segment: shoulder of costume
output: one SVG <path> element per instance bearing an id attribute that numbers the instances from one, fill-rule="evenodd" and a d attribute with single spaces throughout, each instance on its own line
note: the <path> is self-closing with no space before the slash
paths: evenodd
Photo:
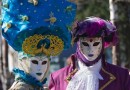
<path id="1" fill-rule="evenodd" d="M 65 67 L 58 70 L 50 74 L 54 77 L 52 78 L 55 78 L 61 76 L 65 74 L 68 75 L 70 71 L 71 69 L 72 71 L 72 69 L 71 65 L 69 65 L 65 66 Z"/>
<path id="2" fill-rule="evenodd" d="M 128 72 L 128 69 L 127 68 L 123 68 L 119 66 L 108 63 L 106 63 L 106 68 L 105 66 L 106 70 L 110 71 L 108 72 L 119 73 L 117 74 L 121 73 L 119 74 L 126 73 Z"/>
<path id="3" fill-rule="evenodd" d="M 33 90 L 34 88 L 30 85 L 24 82 L 16 81 L 12 84 L 15 84 L 8 90 Z"/>

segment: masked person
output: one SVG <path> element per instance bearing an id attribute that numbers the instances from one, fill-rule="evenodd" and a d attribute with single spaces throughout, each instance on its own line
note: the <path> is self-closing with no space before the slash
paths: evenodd
<path id="1" fill-rule="evenodd" d="M 65 49 L 69 48 L 69 47 L 71 43 L 71 35 L 68 27 L 71 27 L 71 23 L 73 22 L 75 16 L 76 10 L 76 6 L 74 3 L 64 0 L 61 1 L 57 0 L 7 0 L 3 2 L 2 15 L 2 33 L 4 37 L 12 48 L 18 52 L 18 67 L 13 69 L 13 73 L 15 74 L 15 81 L 9 90 L 43 90 L 44 85 L 46 82 L 46 76 L 49 69 L 50 64 L 51 56 L 55 56 L 59 54 Z"/>
<path id="2" fill-rule="evenodd" d="M 88 18 L 80 22 L 79 21 L 72 32 L 73 40 L 73 41 L 77 43 L 77 49 L 76 53 L 69 58 L 69 61 L 71 61 L 71 64 L 51 74 L 50 78 L 51 78 L 49 86 L 50 90 L 130 90 L 130 77 L 127 69 L 124 69 L 120 67 L 107 63 L 105 59 L 104 53 L 104 49 L 107 47 L 114 45 L 116 45 L 118 41 L 118 38 L 116 32 L 116 27 L 111 23 L 100 18 L 96 17 L 88 17 Z"/>

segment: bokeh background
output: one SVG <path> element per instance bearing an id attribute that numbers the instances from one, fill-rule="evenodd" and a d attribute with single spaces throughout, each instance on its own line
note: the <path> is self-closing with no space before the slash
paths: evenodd
<path id="1" fill-rule="evenodd" d="M 106 60 L 110 63 L 120 66 L 124 68 L 128 68 L 130 71 L 130 0 L 69 0 L 77 4 L 77 13 L 76 20 L 82 20 L 86 18 L 84 17 L 95 16 L 108 20 L 109 20 L 116 25 L 118 32 L 119 38 L 119 42 L 117 46 L 111 47 L 106 49 L 105 52 L 106 56 Z M 12 69 L 17 66 L 17 52 L 14 51 L 7 43 L 2 36 L 1 31 L 1 25 L 0 28 L 0 90 L 7 90 L 12 84 L 14 80 L 14 76 L 12 73 Z M 66 64 L 66 59 L 73 53 L 75 53 L 76 47 L 76 45 L 73 46 L 72 46 L 67 50 L 63 51 L 60 55 L 52 58 L 50 70 L 48 76 L 48 81 L 49 79 L 49 74 L 65 66 Z M 0 10 L 2 7 L 2 0 L 0 0 Z M 0 24 L 2 23 L 0 17 Z M 47 83 L 46 86 L 48 83 L 47 81 Z"/>

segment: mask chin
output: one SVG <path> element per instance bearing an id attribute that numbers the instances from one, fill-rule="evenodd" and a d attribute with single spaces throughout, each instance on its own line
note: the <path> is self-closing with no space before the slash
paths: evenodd
<path id="1" fill-rule="evenodd" d="M 83 56 L 89 61 L 93 61 L 99 56 L 95 55 L 95 56 L 92 54 L 87 55 L 83 54 L 83 53 L 82 51 Z"/>

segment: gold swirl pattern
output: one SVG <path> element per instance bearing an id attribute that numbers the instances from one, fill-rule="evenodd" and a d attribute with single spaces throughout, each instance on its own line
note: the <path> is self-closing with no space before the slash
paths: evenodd
<path id="1" fill-rule="evenodd" d="M 61 53 L 64 48 L 64 43 L 58 36 L 50 35 L 46 35 L 44 36 L 35 34 L 35 35 L 29 37 L 25 39 L 25 40 L 22 45 L 22 48 L 25 53 L 35 56 L 37 54 L 43 53 L 48 56 L 55 56 Z M 41 45 L 41 47 L 39 50 L 37 47 L 38 43 L 42 40 L 46 39 L 46 38 L 50 40 L 50 46 L 47 50 L 45 47 L 45 45 Z"/>

